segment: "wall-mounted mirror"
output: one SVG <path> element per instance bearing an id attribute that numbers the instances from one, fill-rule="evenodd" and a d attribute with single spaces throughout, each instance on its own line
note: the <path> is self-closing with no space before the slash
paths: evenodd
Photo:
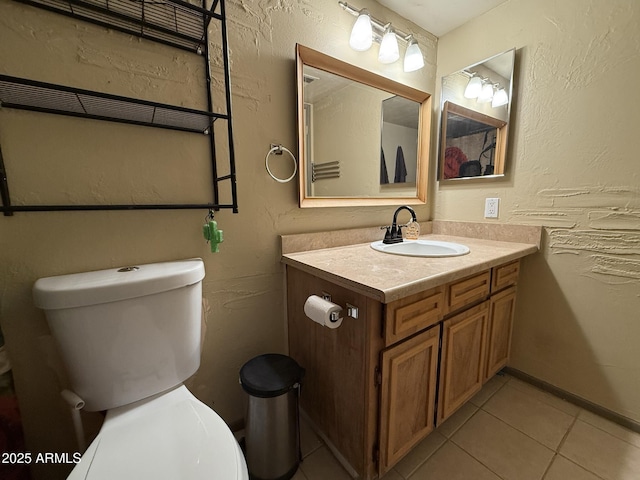
<path id="1" fill-rule="evenodd" d="M 431 95 L 357 67 L 303 46 L 297 44 L 298 132 L 298 149 L 300 169 L 300 207 L 310 207 L 418 204 L 426 202 L 431 106 Z"/>
<path id="2" fill-rule="evenodd" d="M 446 76 L 442 80 L 440 144 L 438 177 L 440 181 L 497 178 L 503 176 L 505 171 L 508 130 L 511 107 L 515 48 Z"/>

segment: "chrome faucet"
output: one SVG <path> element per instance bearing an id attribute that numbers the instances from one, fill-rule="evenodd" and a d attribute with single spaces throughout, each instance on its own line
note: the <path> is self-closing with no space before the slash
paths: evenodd
<path id="1" fill-rule="evenodd" d="M 391 244 L 403 242 L 402 232 L 401 229 L 403 225 L 397 225 L 397 218 L 398 214 L 401 210 L 405 210 L 409 211 L 412 217 L 412 221 L 417 222 L 417 218 L 415 212 L 411 207 L 407 206 L 401 206 L 396 209 L 393 218 L 393 222 L 391 226 L 381 227 L 382 229 L 386 229 L 385 238 L 384 236 L 383 243 L 386 244 Z"/>

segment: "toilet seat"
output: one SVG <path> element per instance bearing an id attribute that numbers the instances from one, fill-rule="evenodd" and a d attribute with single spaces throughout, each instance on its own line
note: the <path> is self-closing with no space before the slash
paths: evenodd
<path id="1" fill-rule="evenodd" d="M 81 479 L 100 480 L 151 479 L 158 480 L 193 479 L 248 480 L 248 475 L 245 460 L 237 442 L 225 422 L 210 408 L 198 400 L 185 386 L 181 385 L 173 390 L 121 407 L 108 411 L 102 428 L 68 478 L 74 480 Z"/>

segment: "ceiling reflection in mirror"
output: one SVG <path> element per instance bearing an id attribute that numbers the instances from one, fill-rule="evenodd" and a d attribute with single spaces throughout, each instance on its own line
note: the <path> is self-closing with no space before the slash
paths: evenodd
<path id="1" fill-rule="evenodd" d="M 300 174 L 300 205 L 304 207 L 315 206 L 376 205 L 405 203 L 416 204 L 426 202 L 426 177 L 428 154 L 429 118 L 428 107 L 430 95 L 385 78 L 299 45 L 298 50 L 298 99 Z M 419 135 L 421 130 L 427 133 L 423 136 Z"/>
<path id="2" fill-rule="evenodd" d="M 482 178 L 496 178 L 504 175 L 506 159 L 507 137 L 511 104 L 515 50 L 515 48 L 446 76 L 442 80 L 440 145 L 439 158 L 439 180 L 447 180 Z"/>

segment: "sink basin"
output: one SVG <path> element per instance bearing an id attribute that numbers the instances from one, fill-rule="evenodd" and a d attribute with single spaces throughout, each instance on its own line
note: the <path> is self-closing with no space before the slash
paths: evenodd
<path id="1" fill-rule="evenodd" d="M 422 257 L 446 257 L 463 255 L 469 253 L 470 249 L 466 246 L 458 243 L 427 240 L 406 240 L 401 243 L 391 244 L 385 244 L 381 241 L 371 242 L 371 247 L 375 250 L 385 253 L 400 255 Z"/>

